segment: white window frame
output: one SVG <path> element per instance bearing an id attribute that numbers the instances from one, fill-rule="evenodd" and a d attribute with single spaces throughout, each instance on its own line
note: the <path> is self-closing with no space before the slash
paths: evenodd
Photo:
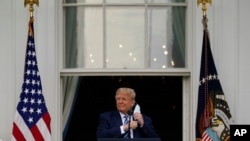
<path id="1" fill-rule="evenodd" d="M 63 62 L 64 58 L 63 54 L 64 42 L 64 36 L 63 34 L 64 28 L 63 24 L 59 24 L 58 29 L 58 47 L 59 45 L 58 52 L 58 59 L 59 65 L 58 63 L 59 73 L 58 84 L 61 84 L 58 88 L 58 97 L 61 98 L 62 92 L 62 82 L 61 77 L 66 76 L 109 76 L 113 75 L 118 76 L 118 75 L 129 76 L 137 75 L 152 76 L 183 76 L 183 136 L 183 141 L 195 140 L 195 119 L 196 115 L 193 115 L 194 111 L 196 111 L 195 107 L 196 99 L 196 91 L 193 92 L 193 86 L 190 84 L 193 84 L 192 74 L 192 70 L 195 69 L 192 63 L 195 58 L 193 55 L 194 53 L 192 46 L 195 46 L 195 30 L 194 32 L 195 27 L 194 23 L 197 22 L 192 20 L 195 19 L 195 11 L 194 13 L 196 3 L 192 0 L 186 0 L 186 3 L 181 3 L 177 5 L 187 5 L 186 22 L 186 45 L 185 50 L 186 48 L 185 55 L 187 60 L 185 68 L 178 68 L 162 70 L 163 69 L 148 69 L 144 70 L 132 69 L 125 69 L 127 70 L 121 69 L 94 69 L 88 70 L 83 68 L 79 68 L 71 69 L 63 68 Z M 63 6 L 67 6 L 85 5 L 87 4 L 64 4 L 60 1 L 58 5 L 59 7 L 59 11 L 58 15 L 59 15 L 58 19 L 62 23 L 63 19 Z M 63 129 L 59 129 L 57 134 L 58 138 L 62 138 L 62 133 Z M 61 110 L 62 112 L 62 98 L 61 101 L 58 105 L 60 112 L 58 112 L 62 115 Z M 62 128 L 61 117 L 58 121 L 61 128 Z M 176 6 L 176 3 L 167 3 L 171 6 Z"/>

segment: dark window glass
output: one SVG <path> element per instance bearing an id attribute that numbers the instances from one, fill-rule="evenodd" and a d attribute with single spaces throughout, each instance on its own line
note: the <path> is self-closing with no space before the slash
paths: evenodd
<path id="1" fill-rule="evenodd" d="M 182 131 L 182 97 L 182 76 L 85 76 L 80 78 L 79 85 L 79 89 L 71 120 L 65 141 L 82 141 L 86 139 L 90 141 L 96 141 L 96 130 L 98 123 L 98 118 L 100 113 L 111 110 L 116 110 L 115 101 L 115 92 L 117 88 L 124 86 L 130 87 L 134 89 L 137 95 L 136 98 L 137 103 L 141 106 L 141 112 L 151 117 L 154 125 L 157 131 L 160 136 L 162 141 L 168 141 L 173 139 L 176 141 L 181 141 L 183 132 Z"/>

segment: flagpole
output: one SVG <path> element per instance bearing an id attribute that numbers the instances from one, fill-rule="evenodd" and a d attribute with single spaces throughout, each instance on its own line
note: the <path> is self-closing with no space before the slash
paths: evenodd
<path id="1" fill-rule="evenodd" d="M 39 0 L 24 0 L 24 7 L 26 7 L 29 3 L 30 8 L 29 6 L 30 16 L 30 17 L 34 17 L 33 16 L 34 9 L 33 6 L 35 3 L 38 7 L 39 5 Z"/>
<path id="2" fill-rule="evenodd" d="M 35 45 L 34 31 L 33 24 L 34 19 L 33 14 L 34 9 L 33 6 L 34 4 L 39 5 L 38 0 L 24 0 L 24 6 L 29 5 L 30 17 L 28 27 L 28 34 L 27 39 L 25 59 L 24 68 L 23 81 L 19 99 L 16 110 L 15 117 L 13 123 L 12 134 L 11 141 L 51 141 L 51 117 L 46 105 L 44 96 L 43 95 L 41 79 L 38 66 L 37 55 Z"/>
<path id="3" fill-rule="evenodd" d="M 211 6 L 212 4 L 212 0 L 197 0 L 197 5 L 199 5 L 197 6 L 202 5 L 203 16 L 206 16 L 207 6 L 206 5 L 208 2 Z"/>
<path id="4" fill-rule="evenodd" d="M 203 28 L 205 32 L 208 32 L 207 27 L 208 27 L 207 24 L 208 21 L 207 16 L 207 3 L 211 5 L 212 5 L 212 0 L 197 0 L 197 4 L 198 6 L 201 5 L 202 7 L 203 17 L 202 21 L 203 25 Z"/>

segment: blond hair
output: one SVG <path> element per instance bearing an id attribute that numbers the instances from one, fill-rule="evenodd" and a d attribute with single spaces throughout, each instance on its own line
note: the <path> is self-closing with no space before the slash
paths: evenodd
<path id="1" fill-rule="evenodd" d="M 136 95 L 135 91 L 131 88 L 123 87 L 119 88 L 118 88 L 116 92 L 116 95 L 120 93 L 125 93 L 130 94 L 132 100 L 135 100 Z"/>

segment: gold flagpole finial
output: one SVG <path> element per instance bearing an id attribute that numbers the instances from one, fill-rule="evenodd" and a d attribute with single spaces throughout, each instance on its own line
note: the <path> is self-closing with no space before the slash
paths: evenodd
<path id="1" fill-rule="evenodd" d="M 26 7 L 27 4 L 31 5 L 30 6 L 29 10 L 30 12 L 30 17 L 33 17 L 33 13 L 34 9 L 33 6 L 35 3 L 38 7 L 39 5 L 39 0 L 24 0 L 24 6 Z"/>
<path id="2" fill-rule="evenodd" d="M 212 4 L 212 0 L 197 0 L 197 5 L 199 5 L 197 6 L 202 5 L 203 16 L 206 16 L 206 12 L 207 8 L 206 4 L 209 3 L 211 6 Z"/>

